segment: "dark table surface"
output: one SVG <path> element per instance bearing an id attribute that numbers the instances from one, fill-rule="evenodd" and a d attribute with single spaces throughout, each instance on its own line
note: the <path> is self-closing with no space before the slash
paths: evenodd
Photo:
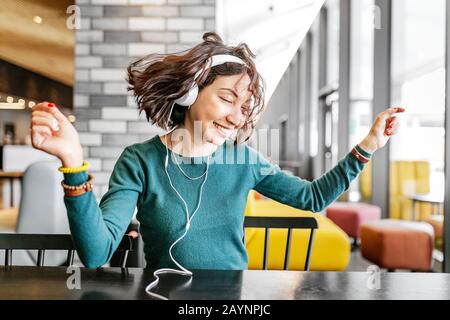
<path id="1" fill-rule="evenodd" d="M 373 289 L 372 275 L 364 272 L 307 272 L 285 271 L 231 271 L 193 270 L 194 275 L 190 283 L 187 277 L 176 275 L 162 275 L 158 286 L 154 291 L 171 299 L 191 299 L 276 300 L 307 299 L 443 299 L 450 300 L 450 274 L 430 273 L 380 273 L 379 290 Z M 153 270 L 133 268 L 122 269 L 118 268 L 106 268 L 95 270 L 79 268 L 81 289 L 68 289 L 67 282 L 73 284 L 73 272 L 68 273 L 66 267 L 1 267 L 0 269 L 0 299 L 153 299 L 143 290 L 153 279 Z"/>

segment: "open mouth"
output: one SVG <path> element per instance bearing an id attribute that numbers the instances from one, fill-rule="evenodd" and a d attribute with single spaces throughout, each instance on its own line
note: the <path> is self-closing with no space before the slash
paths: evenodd
<path id="1" fill-rule="evenodd" d="M 213 123 L 219 134 L 220 135 L 224 138 L 228 137 L 231 134 L 232 130 L 225 127 L 215 122 L 213 122 Z"/>

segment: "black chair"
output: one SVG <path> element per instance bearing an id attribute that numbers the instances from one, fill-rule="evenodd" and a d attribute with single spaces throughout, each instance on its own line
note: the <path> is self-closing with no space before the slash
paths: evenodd
<path id="1" fill-rule="evenodd" d="M 44 266 L 45 250 L 67 250 L 68 252 L 66 263 L 64 265 L 69 266 L 73 264 L 75 252 L 75 248 L 71 236 L 66 234 L 20 234 L 16 233 L 12 234 L 0 233 L 0 250 L 5 250 L 5 257 L 4 266 L 12 266 L 12 258 L 13 250 L 38 250 L 37 266 Z M 120 257 L 119 267 L 125 267 L 127 262 L 128 254 L 134 250 L 135 246 L 135 239 L 125 234 L 115 253 L 120 253 Z"/>
<path id="2" fill-rule="evenodd" d="M 310 235 L 308 243 L 306 258 L 304 268 L 305 271 L 309 271 L 311 253 L 312 253 L 315 230 L 318 228 L 317 219 L 310 217 L 264 217 L 246 216 L 244 222 L 244 232 L 246 228 L 264 228 L 265 230 L 263 269 L 267 270 L 268 259 L 269 241 L 270 229 L 274 228 L 283 229 L 288 229 L 288 234 L 285 254 L 284 263 L 284 270 L 288 270 L 292 236 L 292 229 L 310 229 Z M 245 231 L 244 233 L 244 245 L 245 243 Z"/>

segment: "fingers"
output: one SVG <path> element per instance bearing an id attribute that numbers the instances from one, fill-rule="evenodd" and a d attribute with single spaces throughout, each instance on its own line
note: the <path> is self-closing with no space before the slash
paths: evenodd
<path id="1" fill-rule="evenodd" d="M 33 106 L 32 111 L 37 111 L 46 112 L 52 115 L 58 122 L 63 123 L 67 122 L 69 121 L 63 113 L 57 108 L 55 104 L 46 102 L 43 102 Z"/>
<path id="2" fill-rule="evenodd" d="M 34 111 L 33 113 L 31 123 L 31 127 L 36 126 L 46 126 L 50 129 L 54 131 L 58 131 L 59 127 L 58 123 L 55 118 L 43 112 L 39 113 L 39 115 L 36 115 Z"/>
<path id="3" fill-rule="evenodd" d="M 390 118 L 396 114 L 405 112 L 405 109 L 401 107 L 392 107 L 394 108 L 390 108 L 382 112 L 377 116 L 377 120 L 383 122 L 387 119 Z"/>
<path id="4" fill-rule="evenodd" d="M 40 148 L 45 138 L 45 136 L 51 136 L 52 134 L 51 130 L 46 126 L 34 126 L 31 128 L 31 132 L 32 146 L 35 148 Z"/>
<path id="5" fill-rule="evenodd" d="M 401 113 L 405 112 L 405 109 L 401 107 L 393 107 L 388 109 L 381 113 L 389 117 L 391 117 L 397 113 Z"/>
<path id="6" fill-rule="evenodd" d="M 52 133 L 51 129 L 47 126 L 43 125 L 35 125 L 37 126 L 33 126 L 32 130 L 31 128 L 33 134 L 41 134 L 51 136 L 52 134 Z"/>
<path id="7" fill-rule="evenodd" d="M 391 136 L 395 134 L 398 132 L 398 128 L 400 127 L 400 123 L 396 121 L 392 121 L 387 127 L 386 125 L 385 134 L 385 135 L 390 136 Z"/>

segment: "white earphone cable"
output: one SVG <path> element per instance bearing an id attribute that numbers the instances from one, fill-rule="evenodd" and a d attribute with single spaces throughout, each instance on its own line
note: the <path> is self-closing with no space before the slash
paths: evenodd
<path id="1" fill-rule="evenodd" d="M 185 208 L 186 214 L 186 226 L 183 235 L 174 242 L 169 249 L 169 254 L 172 260 L 180 269 L 180 270 L 169 268 L 158 269 L 154 273 L 155 280 L 146 287 L 145 291 L 149 294 L 157 298 L 164 300 L 168 300 L 168 298 L 158 294 L 151 292 L 151 291 L 159 282 L 159 274 L 172 273 L 192 277 L 192 272 L 185 268 L 179 263 L 175 259 L 172 254 L 172 250 L 175 245 L 185 237 L 190 227 L 191 222 L 200 207 L 202 196 L 203 191 L 203 187 L 207 180 L 210 160 L 210 156 L 208 156 L 205 173 L 201 176 L 205 175 L 205 178 L 200 187 L 199 198 L 197 205 L 190 218 L 189 214 L 189 210 L 186 202 L 178 191 L 174 186 L 168 172 L 168 165 L 169 153 L 166 139 L 166 150 L 165 167 L 165 171 L 169 181 L 169 183 L 180 199 L 183 203 Z"/>
<path id="2" fill-rule="evenodd" d="M 185 177 L 191 180 L 197 180 L 203 177 L 206 173 L 206 171 L 201 175 L 197 177 L 191 177 L 185 173 L 183 169 L 181 167 L 177 159 L 178 156 L 176 155 L 172 152 L 171 156 L 175 159 L 175 162 L 179 169 Z"/>

